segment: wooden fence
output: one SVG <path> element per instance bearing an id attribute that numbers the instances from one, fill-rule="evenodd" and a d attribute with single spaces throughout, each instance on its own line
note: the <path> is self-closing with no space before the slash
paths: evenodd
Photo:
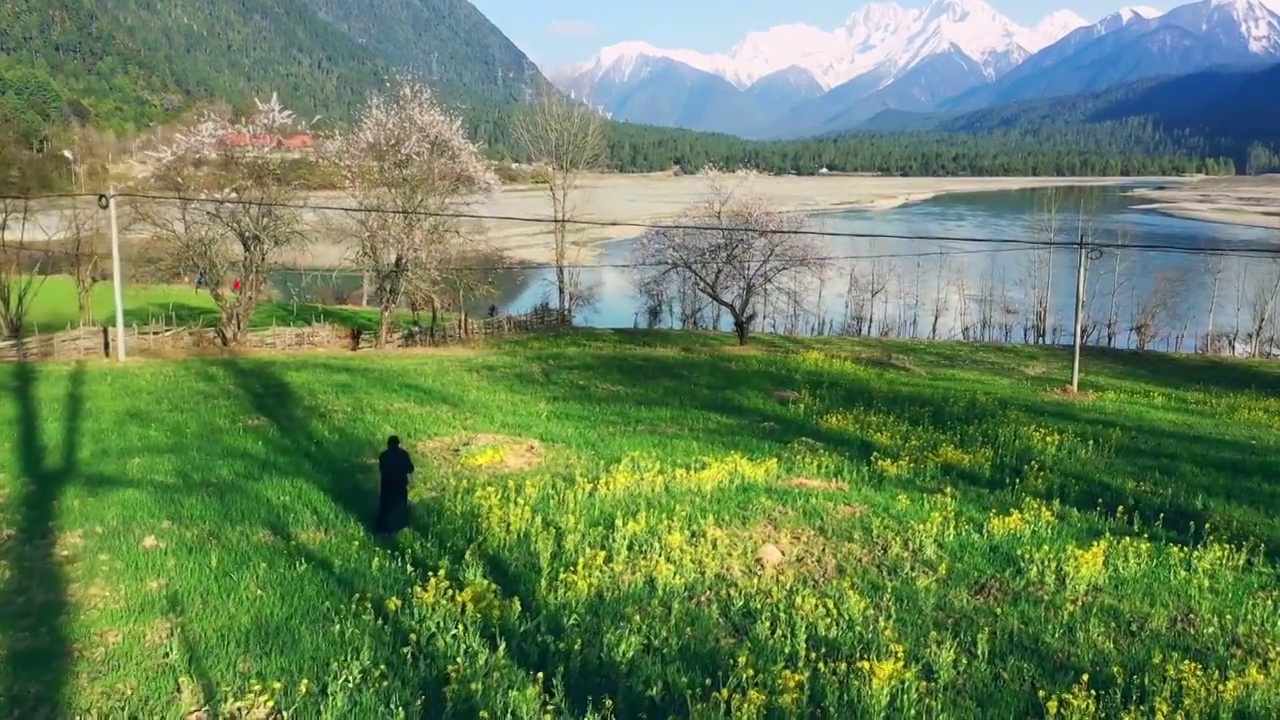
<path id="1" fill-rule="evenodd" d="M 417 326 L 396 330 L 388 345 L 391 349 L 438 346 L 462 343 L 493 336 L 530 332 L 569 324 L 567 316 L 554 309 L 538 309 L 527 313 L 480 319 L 466 319 L 427 327 Z M 0 340 L 0 361 L 35 360 L 77 360 L 112 356 L 116 330 L 109 326 L 84 326 L 55 333 L 31 335 L 18 340 Z M 241 341 L 239 349 L 268 352 L 330 349 L 365 350 L 375 348 L 376 333 L 323 322 L 300 326 L 276 326 L 251 330 Z M 128 326 L 125 334 L 126 354 L 143 356 L 154 355 L 191 354 L 222 347 L 215 328 L 200 326 L 182 326 L 154 323 Z"/>

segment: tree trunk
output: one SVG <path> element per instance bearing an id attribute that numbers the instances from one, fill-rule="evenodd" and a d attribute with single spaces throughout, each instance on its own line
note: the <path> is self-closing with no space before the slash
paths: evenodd
<path id="1" fill-rule="evenodd" d="M 380 306 L 378 332 L 375 343 L 375 347 L 379 349 L 385 348 L 390 337 L 394 316 L 394 307 L 388 307 L 384 301 Z"/>
<path id="2" fill-rule="evenodd" d="M 92 295 L 92 290 L 94 283 L 92 277 L 85 278 L 77 278 L 76 284 L 77 300 L 79 319 L 81 325 L 88 325 L 93 323 Z"/>
<path id="3" fill-rule="evenodd" d="M 754 312 L 746 313 L 746 311 L 734 309 L 731 313 L 733 320 L 734 333 L 740 347 L 746 345 L 751 331 L 751 327 L 758 315 Z"/>

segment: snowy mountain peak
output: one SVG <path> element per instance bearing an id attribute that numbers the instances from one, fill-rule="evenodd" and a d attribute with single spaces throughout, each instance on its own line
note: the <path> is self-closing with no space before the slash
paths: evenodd
<path id="1" fill-rule="evenodd" d="M 1126 22 L 1136 18 L 1152 19 L 1159 16 L 1163 13 L 1155 8 L 1148 6 L 1131 6 L 1120 9 L 1115 15 L 1122 17 Z"/>
<path id="2" fill-rule="evenodd" d="M 921 10 L 883 1 L 866 3 L 850 14 L 842 26 L 829 30 L 802 23 L 788 23 L 748 34 L 727 52 L 705 53 L 689 50 L 660 48 L 644 41 L 631 41 L 605 47 L 591 60 L 568 74 L 588 82 L 607 77 L 612 81 L 625 82 L 637 73 L 649 73 L 654 67 L 654 59 L 667 59 L 720 77 L 743 89 L 781 70 L 796 67 L 810 75 L 825 91 L 874 71 L 879 83 L 887 84 L 932 57 L 954 53 L 968 57 L 990 81 L 1035 53 L 1090 24 L 1071 10 L 1054 11 L 1031 28 L 1019 26 L 984 0 L 933 0 Z M 1140 5 L 1116 12 L 1093 26 L 1100 35 L 1135 21 L 1161 16 L 1160 11 Z M 1201 0 L 1200 4 L 1224 8 L 1241 8 L 1235 14 L 1265 21 L 1266 17 L 1250 10 L 1261 0 Z M 1267 28 L 1267 22 L 1241 23 L 1253 27 Z M 1261 30 L 1248 30 L 1248 35 L 1259 35 Z"/>
<path id="3" fill-rule="evenodd" d="M 1161 16 L 1163 12 L 1148 6 L 1132 6 L 1123 8 L 1116 12 L 1106 16 L 1093 25 L 1099 34 L 1110 33 L 1136 22 L 1152 20 Z"/>
<path id="4" fill-rule="evenodd" d="M 1069 10 L 1060 10 L 1050 14 L 1040 21 L 1030 32 L 1035 40 L 1031 40 L 1032 46 L 1023 45 L 1029 52 L 1035 52 L 1054 43 L 1079 28 L 1087 26 L 1089 22 L 1079 15 Z"/>
<path id="5" fill-rule="evenodd" d="M 1273 0 L 1204 0 L 1179 7 L 1162 16 L 1161 22 L 1168 22 L 1194 32 L 1212 36 L 1242 48 L 1255 55 L 1280 55 L 1280 16 L 1274 8 L 1280 4 Z"/>
<path id="6" fill-rule="evenodd" d="M 846 22 L 844 27 L 849 30 L 864 28 L 873 28 L 886 25 L 900 25 L 915 19 L 921 12 L 914 9 L 908 9 L 891 2 L 873 2 L 864 5 L 850 15 Z"/>
<path id="7" fill-rule="evenodd" d="M 1033 29 L 1022 28 L 982 0 L 935 0 L 923 10 L 907 8 L 892 2 L 871 2 L 852 13 L 843 26 L 829 31 L 799 22 L 750 33 L 726 53 L 704 53 L 688 50 L 659 48 L 642 41 L 624 42 L 604 48 L 589 62 L 580 66 L 577 73 L 622 80 L 647 67 L 642 58 L 666 58 L 722 77 L 742 89 L 779 70 L 794 66 L 804 69 L 826 90 L 878 68 L 890 76 L 904 72 L 934 55 L 957 50 L 981 65 L 990 76 L 1024 59 L 1028 54 L 1048 45 L 1084 23 L 1073 13 L 1063 10 L 1052 14 Z"/>
<path id="8" fill-rule="evenodd" d="M 937 19 L 945 18 L 951 22 L 956 23 L 963 22 L 970 18 L 978 18 L 989 21 L 994 20 L 1007 20 L 988 4 L 980 0 L 934 0 L 924 12 L 926 17 Z"/>
<path id="9" fill-rule="evenodd" d="M 659 59 L 669 59 L 706 72 L 721 75 L 730 62 L 724 55 L 706 55 L 695 51 L 664 49 L 643 41 L 627 41 L 602 48 L 592 60 L 578 67 L 574 75 L 591 74 L 596 81 L 607 74 L 616 81 L 625 81 L 649 66 L 646 60 Z"/>

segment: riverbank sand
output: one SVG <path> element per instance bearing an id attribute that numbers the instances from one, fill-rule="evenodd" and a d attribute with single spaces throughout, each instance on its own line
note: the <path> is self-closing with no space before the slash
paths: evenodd
<path id="1" fill-rule="evenodd" d="M 1280 229 L 1280 174 L 1254 177 L 1206 178 L 1193 183 L 1180 184 L 1176 186 L 1132 191 L 1131 195 L 1154 202 L 1137 206 L 1136 209 L 1154 211 L 1176 217 L 1225 224 Z"/>
<path id="2" fill-rule="evenodd" d="M 887 209 L 952 193 L 999 191 L 1051 186 L 1118 185 L 1141 181 L 1159 183 L 1162 187 L 1132 191 L 1134 196 L 1150 202 L 1138 208 L 1184 218 L 1239 225 L 1280 228 L 1280 175 L 1255 178 L 1075 178 L 1061 177 L 957 178 L 834 175 L 817 177 L 761 176 L 729 180 L 785 210 L 819 213 L 848 209 Z M 625 224 L 621 226 L 579 226 L 578 240 L 586 250 L 575 260 L 588 263 L 603 243 L 641 234 L 640 225 L 672 221 L 683 209 L 705 195 L 705 179 L 697 176 L 611 174 L 585 176 L 573 195 L 574 217 L 585 221 Z M 506 186 L 472 210 L 487 217 L 485 233 L 494 249 L 524 262 L 550 262 L 553 255 L 549 200 L 542 186 Z M 349 242 L 333 239 L 333 232 L 315 232 L 308 250 L 283 260 L 286 264 L 320 268 L 341 266 L 351 251 Z M 349 203 L 338 193 L 319 193 L 307 199 L 314 204 L 343 206 Z M 321 227 L 314 215 L 306 220 L 312 227 Z M 520 218 L 536 218 L 545 222 L 527 222 Z"/>
<path id="3" fill-rule="evenodd" d="M 1072 185 L 1114 185 L 1134 182 L 1135 178 L 989 177 L 889 177 L 858 175 L 835 175 L 811 177 L 761 175 L 727 180 L 785 210 L 819 213 L 845 209 L 886 209 L 947 194 Z M 633 237 L 643 232 L 636 225 L 668 222 L 706 193 L 704 177 L 656 174 L 627 174 L 594 175 L 583 177 L 572 198 L 575 219 L 594 222 L 627 224 L 613 227 L 579 226 L 576 240 L 585 248 L 579 261 L 586 261 L 606 242 Z M 548 223 L 523 222 L 511 218 L 550 218 L 550 202 L 542 186 L 507 186 L 475 209 L 477 214 L 507 218 L 487 220 L 488 236 L 494 248 L 516 259 L 532 262 L 549 262 L 553 256 L 552 226 Z M 342 252 L 339 247 L 313 246 L 309 264 L 327 265 Z M 1170 177 L 1159 181 L 1174 185 L 1186 181 Z M 325 198 L 338 204 L 339 198 Z"/>

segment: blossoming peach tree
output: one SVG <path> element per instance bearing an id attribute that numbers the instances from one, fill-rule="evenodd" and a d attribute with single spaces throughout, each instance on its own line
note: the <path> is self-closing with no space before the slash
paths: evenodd
<path id="1" fill-rule="evenodd" d="M 296 204 L 302 199 L 312 173 L 312 160 L 279 151 L 279 138 L 308 128 L 273 94 L 269 102 L 255 101 L 256 110 L 243 120 L 207 111 L 176 133 L 170 143 L 149 154 L 151 161 L 144 188 L 158 196 L 135 203 L 133 209 L 142 225 L 151 231 L 154 268 L 171 277 L 195 279 L 209 291 L 220 313 L 218 337 L 225 346 L 237 345 L 248 330 L 255 309 L 267 292 L 270 271 L 287 251 L 300 249 L 306 242 Z"/>
<path id="2" fill-rule="evenodd" d="M 483 241 L 474 222 L 458 217 L 497 188 L 497 178 L 478 146 L 468 136 L 459 117 L 440 103 L 427 86 L 411 78 L 398 77 L 382 92 L 371 94 L 353 126 L 326 144 L 325 157 L 339 172 L 356 209 L 349 216 L 356 240 L 353 264 L 369 278 L 379 310 L 378 347 L 388 343 L 396 311 L 406 303 L 437 307 L 452 275 L 480 253 Z"/>

